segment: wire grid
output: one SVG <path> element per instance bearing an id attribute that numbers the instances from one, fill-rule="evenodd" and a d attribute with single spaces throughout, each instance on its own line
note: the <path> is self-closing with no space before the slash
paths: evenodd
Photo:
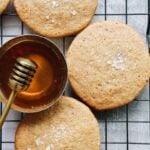
<path id="1" fill-rule="evenodd" d="M 130 103 L 130 104 L 120 108 L 109 111 L 99 112 L 93 111 L 100 124 L 101 136 L 101 150 L 150 150 L 150 96 L 149 85 L 147 85 L 145 89 L 140 96 L 137 97 L 134 102 Z M 148 9 L 148 0 L 100 0 L 93 21 L 94 22 L 97 20 L 119 20 L 132 26 L 145 38 L 146 34 Z M 9 7 L 6 11 L 0 18 L 0 43 L 1 45 L 10 39 L 16 36 L 30 33 L 34 33 L 23 24 L 20 20 L 14 10 L 11 3 Z M 11 110 L 3 127 L 2 131 L 0 135 L 0 150 L 14 150 L 14 141 L 15 131 L 18 124 L 23 117 L 23 114 Z M 52 39 L 57 45 L 65 54 L 70 44 L 74 37 L 68 37 L 64 38 Z M 78 98 L 74 93 L 69 85 L 68 85 L 64 94 L 64 95 L 68 95 L 73 97 Z M 3 106 L 1 103 L 0 108 L 0 112 L 2 113 Z"/>

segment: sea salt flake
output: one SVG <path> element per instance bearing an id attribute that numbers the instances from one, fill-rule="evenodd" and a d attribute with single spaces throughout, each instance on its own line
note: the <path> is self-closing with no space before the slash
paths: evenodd
<path id="1" fill-rule="evenodd" d="M 35 141 L 36 145 L 38 146 L 44 144 L 43 141 L 42 142 L 40 138 L 37 138 Z"/>
<path id="2" fill-rule="evenodd" d="M 65 125 L 61 124 L 57 127 L 59 128 L 55 128 L 55 138 L 58 139 L 58 140 L 63 138 L 63 136 L 64 136 L 68 133 Z"/>
<path id="3" fill-rule="evenodd" d="M 113 59 L 114 60 L 109 60 L 108 59 L 107 64 L 111 65 L 113 70 L 124 70 L 124 65 L 125 59 L 122 54 L 118 53 Z"/>
<path id="4" fill-rule="evenodd" d="M 71 13 L 74 17 L 75 16 L 77 15 L 77 11 L 73 10 L 72 9 Z"/>
<path id="5" fill-rule="evenodd" d="M 51 150 L 51 146 L 49 144 L 46 148 L 46 150 Z"/>
<path id="6" fill-rule="evenodd" d="M 111 64 L 110 65 L 113 63 L 111 62 L 113 61 L 109 60 L 108 59 L 107 64 Z"/>
<path id="7" fill-rule="evenodd" d="M 48 20 L 50 19 L 50 16 L 46 15 L 48 16 L 44 17 Z"/>
<path id="8" fill-rule="evenodd" d="M 52 18 L 48 15 L 45 17 L 46 19 L 51 21 L 51 23 L 55 23 L 56 21 L 54 19 L 50 19 Z"/>
<path id="9" fill-rule="evenodd" d="M 57 22 L 53 19 L 51 19 L 51 22 L 53 23 Z"/>
<path id="10" fill-rule="evenodd" d="M 46 148 L 45 150 L 53 150 L 54 148 L 53 144 L 49 144 Z"/>
<path id="11" fill-rule="evenodd" d="M 55 1 L 52 1 L 52 8 L 56 8 L 59 7 L 59 3 Z"/>

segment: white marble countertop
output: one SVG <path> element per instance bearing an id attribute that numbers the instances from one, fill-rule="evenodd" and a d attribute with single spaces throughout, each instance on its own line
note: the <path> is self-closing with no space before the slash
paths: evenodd
<path id="1" fill-rule="evenodd" d="M 101 143 L 101 150 L 150 150 L 150 105 L 149 86 L 147 86 L 140 96 L 136 97 L 138 98 L 127 106 L 116 109 L 109 111 L 101 112 L 94 112 L 97 118 L 100 123 L 100 127 L 102 136 Z M 99 4 L 92 22 L 99 20 L 119 20 L 130 25 L 145 38 L 146 36 L 147 20 L 148 8 L 148 0 L 99 0 Z M 18 35 L 32 33 L 20 20 L 15 13 L 11 4 L 7 11 L 1 16 L 0 21 L 0 38 L 1 44 L 5 43 L 8 40 Z M 0 149 L 5 150 L 14 150 L 14 136 L 16 128 L 23 114 L 11 110 L 4 125 L 2 130 L 2 134 L 0 138 Z M 66 52 L 71 42 L 74 37 L 65 37 L 67 38 L 52 39 L 63 52 Z M 65 94 L 71 96 L 75 96 L 71 89 L 69 84 L 65 93 Z M 13 13 L 15 15 L 9 15 Z"/>

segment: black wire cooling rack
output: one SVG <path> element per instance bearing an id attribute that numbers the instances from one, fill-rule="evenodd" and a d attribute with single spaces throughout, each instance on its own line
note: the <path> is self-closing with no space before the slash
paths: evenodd
<path id="1" fill-rule="evenodd" d="M 130 104 L 120 108 L 109 111 L 97 112 L 93 111 L 100 124 L 101 136 L 101 150 L 150 150 L 150 95 L 149 84 L 147 86 L 141 95 L 135 99 L 135 101 Z M 120 20 L 132 26 L 145 37 L 146 37 L 147 22 L 148 15 L 150 15 L 150 9 L 148 13 L 148 3 L 150 6 L 150 0 L 114 0 L 116 1 L 108 0 L 100 0 L 100 3 L 94 17 L 94 20 L 106 20 L 113 19 Z M 24 24 L 24 23 L 20 21 L 11 4 L 7 11 L 0 16 L 0 44 L 2 45 L 5 41 L 18 35 L 22 35 L 27 33 L 31 33 Z M 11 111 L 9 115 L 0 134 L 0 150 L 14 150 L 14 136 L 15 130 L 19 121 L 23 118 L 23 114 Z M 63 50 L 64 55 L 69 45 L 74 37 L 68 37 L 60 39 L 52 39 L 61 46 L 59 47 Z M 64 94 L 77 98 L 77 97 L 73 92 L 69 85 L 68 86 Z M 1 103 L 0 108 L 0 113 L 2 113 L 3 106 Z M 14 27 L 18 32 L 13 31 Z M 119 8 L 120 3 L 122 8 Z M 119 9 L 123 9 L 122 10 L 118 12 Z M 143 32 L 141 33 L 140 28 Z M 147 32 L 150 34 L 150 31 Z M 150 42 L 150 35 L 149 38 Z"/>

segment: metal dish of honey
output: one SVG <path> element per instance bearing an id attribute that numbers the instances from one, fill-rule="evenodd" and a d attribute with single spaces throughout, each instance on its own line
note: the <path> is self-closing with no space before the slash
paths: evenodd
<path id="1" fill-rule="evenodd" d="M 9 76 L 12 70 L 14 64 L 17 58 L 20 57 L 26 58 L 32 60 L 37 64 L 38 68 L 30 85 L 28 89 L 25 91 L 20 92 L 17 96 L 12 106 L 12 108 L 21 112 L 31 113 L 36 112 L 38 112 L 48 108 L 54 104 L 57 100 L 58 98 L 63 92 L 66 85 L 67 79 L 67 67 L 65 59 L 63 55 L 59 49 L 48 39 L 40 36 L 34 35 L 23 35 L 25 36 L 20 36 L 13 39 L 4 44 L 0 50 L 0 97 L 5 104 L 11 92 L 10 86 L 9 88 L 8 84 Z"/>

